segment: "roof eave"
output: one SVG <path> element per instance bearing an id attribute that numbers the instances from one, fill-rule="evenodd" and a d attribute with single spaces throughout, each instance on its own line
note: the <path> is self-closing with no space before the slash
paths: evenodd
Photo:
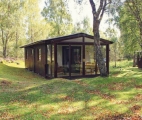
<path id="1" fill-rule="evenodd" d="M 94 39 L 94 36 L 86 34 L 87 33 L 79 33 L 75 34 L 64 36 L 53 38 L 48 39 L 44 40 L 37 41 L 33 43 L 28 44 L 20 47 L 20 48 L 31 47 L 35 45 L 44 44 L 42 43 L 48 44 L 60 42 L 66 40 L 72 39 L 80 37 L 85 37 L 89 38 Z M 106 40 L 101 38 L 101 41 L 106 44 L 113 44 L 113 42 L 111 41 Z"/>

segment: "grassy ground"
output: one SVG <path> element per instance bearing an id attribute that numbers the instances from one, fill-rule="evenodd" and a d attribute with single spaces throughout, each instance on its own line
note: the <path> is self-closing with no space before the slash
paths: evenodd
<path id="1" fill-rule="evenodd" d="M 68 80 L 59 78 L 50 80 L 45 79 L 35 74 L 24 69 L 24 64 L 20 62 L 19 66 L 15 63 L 0 63 L 0 120 L 7 120 L 11 119 L 18 120 L 45 120 L 49 119 L 54 120 L 76 120 L 87 119 L 110 120 L 132 119 L 138 120 L 142 119 L 142 79 L 142 71 L 137 68 L 132 68 L 132 61 L 124 61 L 118 63 L 118 67 L 114 68 L 112 63 L 110 70 L 111 70 L 109 78 L 103 78 L 99 77 L 95 78 L 84 78 L 73 80 Z"/>

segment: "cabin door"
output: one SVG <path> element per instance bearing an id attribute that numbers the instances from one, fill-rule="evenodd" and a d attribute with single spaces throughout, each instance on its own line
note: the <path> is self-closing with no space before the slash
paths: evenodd
<path id="1" fill-rule="evenodd" d="M 69 57 L 70 59 L 71 69 L 71 73 L 75 73 L 80 72 L 81 57 L 81 46 L 71 46 L 71 56 L 69 56 L 69 46 L 63 46 L 62 51 L 63 49 L 63 59 L 62 57 L 63 62 L 62 60 L 63 65 L 67 65 L 65 66 L 69 67 Z"/>
<path id="2" fill-rule="evenodd" d="M 71 65 L 78 64 L 81 62 L 81 47 L 79 46 L 72 46 L 71 49 L 71 56 L 69 57 L 69 47 L 67 46 L 63 46 L 63 56 L 62 60 L 64 61 L 62 61 L 64 66 L 65 65 L 69 62 L 69 58 L 71 59 Z"/>

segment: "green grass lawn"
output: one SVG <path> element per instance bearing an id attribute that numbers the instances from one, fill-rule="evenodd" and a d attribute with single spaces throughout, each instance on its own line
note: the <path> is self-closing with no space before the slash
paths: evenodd
<path id="1" fill-rule="evenodd" d="M 91 119 L 106 120 L 129 119 L 138 120 L 142 119 L 142 70 L 132 66 L 132 61 L 124 61 L 117 63 L 118 67 L 114 68 L 112 62 L 110 69 L 110 76 L 106 78 L 97 77 L 95 78 L 85 78 L 70 80 L 60 78 L 49 80 L 44 78 L 24 69 L 24 65 L 21 61 L 19 66 L 15 63 L 0 63 L 0 120 L 7 120 L 11 119 L 18 120 L 45 120 L 49 119 L 54 120 L 85 120 Z"/>

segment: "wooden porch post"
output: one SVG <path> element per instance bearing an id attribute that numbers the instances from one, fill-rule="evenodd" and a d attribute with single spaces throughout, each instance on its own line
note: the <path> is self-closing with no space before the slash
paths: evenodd
<path id="1" fill-rule="evenodd" d="M 109 75 L 109 44 L 107 44 L 106 47 L 106 66 L 107 72 Z"/>
<path id="2" fill-rule="evenodd" d="M 83 55 L 82 60 L 82 74 L 84 77 L 85 73 L 85 37 L 83 35 L 83 40 L 82 51 Z"/>
<path id="3" fill-rule="evenodd" d="M 45 42 L 45 77 L 47 77 L 48 68 L 47 63 L 47 53 L 48 55 L 47 50 L 47 44 Z"/>
<path id="4" fill-rule="evenodd" d="M 36 62 L 36 49 L 37 48 L 33 47 L 33 57 L 34 61 L 33 59 L 34 64 L 33 62 L 34 66 L 34 71 L 33 69 L 34 73 L 36 71 L 35 68 L 36 64 L 35 66 Z"/>
<path id="5" fill-rule="evenodd" d="M 52 44 L 51 42 L 51 46 L 50 55 L 50 62 L 51 60 L 50 65 L 51 63 L 50 67 L 51 73 L 51 78 L 52 76 Z"/>
<path id="6" fill-rule="evenodd" d="M 58 44 L 54 43 L 54 77 L 57 78 L 57 45 Z"/>
<path id="7" fill-rule="evenodd" d="M 71 78 L 71 44 L 69 44 L 69 78 Z"/>

